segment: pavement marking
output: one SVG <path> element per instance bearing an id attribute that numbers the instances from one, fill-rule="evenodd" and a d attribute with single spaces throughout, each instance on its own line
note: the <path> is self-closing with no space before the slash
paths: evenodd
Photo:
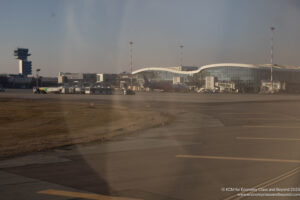
<path id="1" fill-rule="evenodd" d="M 262 183 L 255 186 L 249 187 L 255 189 L 262 188 L 262 189 L 275 184 L 294 175 L 300 172 L 300 167 L 298 167 L 294 169 L 284 173 L 276 177 L 266 181 Z M 246 191 L 244 192 L 237 193 L 224 199 L 225 200 L 227 200 L 236 199 L 236 200 L 248 197 L 250 196 L 238 196 L 244 194 L 250 194 L 254 193 L 256 192 L 252 191 L 249 192 Z"/>
<path id="2" fill-rule="evenodd" d="M 243 126 L 241 127 L 248 128 L 284 128 L 291 129 L 289 128 L 295 129 L 299 129 L 300 127 L 300 126 L 276 126 L 268 125 L 270 126 L 258 125 L 245 125 L 247 126 Z"/>
<path id="3" fill-rule="evenodd" d="M 280 118 L 253 118 L 245 117 L 247 118 L 241 117 L 237 118 L 240 120 L 258 120 L 262 121 L 262 120 L 266 121 L 275 120 L 273 121 L 277 120 L 284 121 L 289 121 L 294 120 L 296 119 L 292 119 Z"/>
<path id="4" fill-rule="evenodd" d="M 300 119 L 294 116 L 283 114 L 281 114 L 281 115 L 294 120 L 300 120 Z"/>
<path id="5" fill-rule="evenodd" d="M 252 137 L 236 137 L 236 139 L 241 140 L 269 140 L 284 141 L 300 141 L 300 139 L 298 138 L 268 138 Z"/>
<path id="6" fill-rule="evenodd" d="M 176 155 L 176 157 L 180 158 L 184 158 L 201 159 L 209 159 L 226 160 L 233 160 L 252 161 L 267 162 L 271 162 L 288 163 L 300 163 L 300 160 L 292 160 L 278 159 L 262 158 L 258 158 L 240 157 L 234 157 L 216 156 L 210 156 L 192 155 Z"/>
<path id="7" fill-rule="evenodd" d="M 87 193 L 75 192 L 61 190 L 49 189 L 47 190 L 40 191 L 37 193 L 42 194 L 44 194 L 51 195 L 69 197 L 76 198 L 80 198 L 92 200 L 142 200 L 140 199 L 131 198 L 121 197 L 116 197 L 104 195 L 91 193 Z"/>
<path id="8" fill-rule="evenodd" d="M 253 115 L 257 114 L 261 115 L 262 114 L 267 114 L 265 113 L 221 113 L 219 114 L 228 115 L 235 115 L 233 114 L 240 115 Z"/>

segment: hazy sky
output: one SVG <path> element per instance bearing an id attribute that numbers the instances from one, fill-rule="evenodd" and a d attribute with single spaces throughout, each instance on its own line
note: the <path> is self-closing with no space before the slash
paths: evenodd
<path id="1" fill-rule="evenodd" d="M 179 45 L 184 44 L 184 65 L 194 65 L 198 66 L 222 62 L 229 62 L 252 63 L 256 64 L 269 62 L 270 26 L 275 26 L 275 53 L 274 62 L 279 64 L 300 65 L 300 0 L 210 0 L 204 1 L 196 0 L 81 0 L 0 0 L 0 73 L 18 73 L 18 63 L 13 54 L 13 50 L 17 47 L 24 47 L 29 48 L 32 55 L 30 59 L 33 64 L 33 70 L 41 67 L 43 75 L 57 75 L 59 71 L 82 72 L 121 72 L 129 69 L 129 41 L 134 41 L 134 69 L 150 66 L 174 66 L 179 65 Z"/>

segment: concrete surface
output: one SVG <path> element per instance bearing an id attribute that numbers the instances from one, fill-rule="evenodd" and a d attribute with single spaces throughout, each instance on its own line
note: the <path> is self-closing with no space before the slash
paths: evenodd
<path id="1" fill-rule="evenodd" d="M 117 103 L 135 107 L 145 107 L 173 114 L 177 117 L 172 124 L 137 132 L 126 136 L 118 137 L 111 141 L 103 143 L 95 143 L 64 147 L 0 161 L 0 195 L 6 199 L 113 199 L 119 197 L 134 199 L 171 199 L 194 200 L 205 199 L 239 199 L 240 188 L 284 188 L 300 188 L 300 96 L 296 95 L 232 95 L 226 94 L 214 95 L 155 93 L 139 94 L 135 96 L 124 96 L 44 95 L 34 95 L 27 91 L 16 90 L 0 94 L 0 98 L 14 97 L 37 98 L 60 98 L 69 100 L 88 101 L 99 101 L 107 103 Z M 296 197 L 289 197 L 281 198 L 277 196 L 271 197 L 245 197 L 245 199 L 299 199 Z M 82 193 L 80 197 L 63 196 L 55 190 L 64 191 L 67 196 L 69 191 Z M 52 194 L 42 194 L 38 192 L 52 189 Z M 259 194 L 267 194 L 267 192 L 253 192 Z M 295 194 L 300 194 L 300 190 L 296 192 L 289 192 Z M 92 193 L 98 196 L 83 195 Z M 251 194 L 249 191 L 241 194 Z"/>

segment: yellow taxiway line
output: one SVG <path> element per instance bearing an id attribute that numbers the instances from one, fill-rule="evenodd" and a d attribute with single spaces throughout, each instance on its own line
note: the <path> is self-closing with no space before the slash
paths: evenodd
<path id="1" fill-rule="evenodd" d="M 252 120 L 267 121 L 277 121 L 275 120 L 279 121 L 278 120 L 282 121 L 287 120 L 287 121 L 291 121 L 291 119 L 281 118 L 257 118 L 251 117 L 253 118 L 245 117 L 239 117 L 238 120 Z"/>
<path id="2" fill-rule="evenodd" d="M 284 173 L 274 178 L 268 180 L 255 186 L 249 187 L 255 189 L 262 188 L 262 189 L 275 184 L 294 175 L 300 172 L 300 167 L 298 167 L 294 169 Z M 223 200 L 230 200 L 234 199 L 236 200 L 241 199 L 249 196 L 244 195 L 243 197 L 243 194 L 251 194 L 255 192 L 250 191 L 252 192 L 241 192 L 228 197 Z"/>
<path id="3" fill-rule="evenodd" d="M 37 192 L 40 194 L 44 194 L 51 195 L 69 197 L 76 198 L 80 198 L 92 200 L 142 200 L 140 199 L 129 198 L 123 197 L 116 197 L 104 195 L 99 194 L 87 193 L 75 192 L 60 190 L 59 190 L 50 189 L 41 191 Z"/>
<path id="4" fill-rule="evenodd" d="M 278 128 L 293 129 L 299 129 L 300 127 L 300 126 L 276 126 L 268 125 L 270 126 L 266 125 L 248 125 L 244 126 L 241 127 L 245 128 Z"/>
<path id="5" fill-rule="evenodd" d="M 242 113 L 227 113 L 223 112 L 225 113 L 221 113 L 219 114 L 226 115 L 253 115 L 260 114 L 258 115 L 267 114 L 265 113 L 246 113 L 248 112 Z"/>
<path id="6" fill-rule="evenodd" d="M 201 159 L 207 159 L 224 160 L 231 160 L 248 161 L 252 161 L 267 162 L 271 162 L 288 163 L 300 163 L 300 160 L 292 160 L 278 159 L 262 158 L 258 158 L 240 157 L 234 157 L 216 156 L 211 156 L 193 155 L 176 155 L 176 157 L 181 158 Z"/>
<path id="7" fill-rule="evenodd" d="M 236 139 L 241 140 L 269 140 L 284 141 L 300 141 L 300 139 L 298 138 L 269 138 L 253 137 L 236 137 Z"/>
<path id="8" fill-rule="evenodd" d="M 291 163 L 300 163 L 300 160 L 290 160 L 280 159 L 260 158 L 239 157 L 234 157 L 216 156 L 212 156 L 192 155 L 176 155 L 176 157 L 181 158 L 203 159 L 207 159 L 228 160 L 234 160 L 249 161 L 270 162 Z M 276 177 L 259 184 L 250 188 L 252 188 L 256 189 L 261 188 L 266 188 L 292 176 L 300 172 L 300 167 L 298 167 L 294 169 L 284 173 Z M 255 192 L 249 191 L 251 192 L 246 191 L 245 192 L 241 192 L 228 197 L 223 200 L 240 199 L 241 199 L 245 197 L 250 197 L 242 194 L 250 194 Z"/>

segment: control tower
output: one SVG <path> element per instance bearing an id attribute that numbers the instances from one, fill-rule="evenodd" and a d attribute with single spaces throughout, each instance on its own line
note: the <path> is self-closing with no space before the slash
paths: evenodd
<path id="1" fill-rule="evenodd" d="M 14 50 L 14 56 L 16 56 L 19 61 L 19 74 L 22 75 L 26 76 L 30 74 L 32 74 L 32 62 L 27 60 L 27 57 L 31 55 L 31 54 L 27 53 L 29 52 L 29 49 L 23 48 L 16 48 L 18 49 Z"/>

